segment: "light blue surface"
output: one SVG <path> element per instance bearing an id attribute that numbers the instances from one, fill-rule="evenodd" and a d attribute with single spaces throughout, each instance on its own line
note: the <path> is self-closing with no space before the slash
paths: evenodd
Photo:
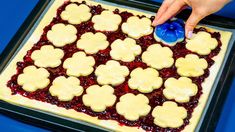
<path id="1" fill-rule="evenodd" d="M 19 27 L 35 5 L 38 0 L 12 0 L 10 1 L 1 1 L 0 8 L 0 53 L 4 48 L 13 36 Z M 226 101 L 225 106 L 223 109 L 222 115 L 216 130 L 218 132 L 230 132 L 235 130 L 235 124 L 234 126 L 235 118 L 235 79 L 234 77 L 232 87 Z M 46 130 L 29 125 L 19 122 L 13 119 L 12 119 L 0 114 L 0 130 L 2 131 L 31 132 L 41 132 L 46 131 Z M 234 8 L 226 8 L 221 11 L 221 13 L 227 13 L 226 16 L 231 16 L 235 18 Z M 233 2 L 232 5 L 228 5 L 227 7 L 231 7 L 234 6 L 235 8 L 235 2 Z"/>

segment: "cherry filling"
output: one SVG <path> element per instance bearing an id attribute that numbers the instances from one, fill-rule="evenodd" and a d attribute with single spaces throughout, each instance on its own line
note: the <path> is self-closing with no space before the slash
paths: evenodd
<path id="1" fill-rule="evenodd" d="M 202 76 L 195 78 L 191 78 L 198 87 L 198 92 L 196 96 L 191 97 L 189 102 L 185 103 L 178 103 L 179 106 L 182 106 L 187 109 L 188 115 L 184 120 L 184 124 L 179 128 L 162 128 L 158 126 L 153 123 L 153 118 L 151 115 L 152 109 L 147 116 L 141 118 L 136 121 L 128 121 L 122 116 L 116 113 L 115 104 L 119 101 L 119 97 L 127 93 L 132 93 L 136 94 L 140 93 L 136 90 L 130 89 L 127 82 L 129 78 L 129 75 L 126 79 L 124 83 L 118 86 L 114 87 L 117 100 L 113 107 L 109 107 L 103 112 L 98 113 L 94 112 L 88 107 L 84 106 L 82 102 L 82 95 L 78 97 L 74 97 L 72 101 L 67 102 L 63 102 L 59 101 L 56 97 L 51 96 L 48 89 L 55 78 L 59 76 L 67 76 L 66 71 L 61 65 L 55 68 L 45 68 L 51 73 L 49 78 L 51 83 L 44 89 L 33 92 L 28 92 L 23 90 L 21 86 L 17 84 L 17 79 L 18 75 L 22 73 L 24 68 L 30 65 L 33 65 L 34 63 L 30 56 L 34 50 L 40 49 L 44 45 L 52 45 L 52 43 L 48 41 L 46 35 L 53 25 L 57 23 L 61 23 L 68 24 L 68 22 L 61 19 L 60 16 L 61 13 L 70 2 L 65 2 L 57 11 L 57 15 L 52 21 L 49 25 L 44 28 L 44 31 L 40 39 L 27 53 L 24 58 L 22 62 L 17 62 L 17 73 L 10 78 L 12 79 L 8 81 L 7 85 L 11 90 L 13 95 L 16 94 L 20 94 L 25 97 L 53 104 L 59 107 L 63 107 L 67 109 L 73 109 L 79 112 L 85 113 L 91 116 L 96 116 L 100 119 L 104 119 L 106 120 L 110 119 L 118 121 L 120 125 L 135 126 L 140 127 L 148 131 L 180 131 L 188 124 L 194 109 L 197 105 L 200 97 L 202 93 L 202 89 L 201 84 L 205 78 L 209 76 L 209 68 L 213 65 L 214 61 L 211 59 L 219 53 L 221 45 L 220 34 L 216 32 L 214 33 L 209 32 L 204 28 L 199 28 L 194 30 L 195 34 L 200 31 L 204 31 L 210 33 L 212 38 L 214 38 L 218 41 L 218 45 L 209 55 L 205 56 L 199 55 L 201 57 L 206 59 L 209 65 L 205 72 Z M 163 96 L 162 92 L 164 88 L 162 87 L 150 93 L 145 94 L 149 99 L 150 103 L 148 104 L 153 108 L 158 105 L 162 105 L 167 99 Z M 173 47 L 169 47 L 173 52 L 173 56 L 175 60 L 180 57 L 183 57 L 188 54 L 193 52 L 186 49 L 185 44 L 187 43 L 184 41 L 179 43 Z M 109 60 L 111 59 L 109 53 L 111 49 L 110 46 L 106 49 L 98 52 L 99 53 L 91 55 L 95 58 L 96 63 L 95 66 L 96 67 L 101 64 L 105 64 Z M 98 32 L 93 29 L 93 24 L 90 19 L 89 21 L 77 25 L 73 25 L 78 29 L 77 39 L 86 32 Z M 149 45 L 156 43 L 161 44 L 163 47 L 163 44 L 154 40 L 153 34 L 149 34 L 151 35 L 144 36 L 136 40 L 138 44 L 142 46 L 142 51 L 146 50 Z M 180 76 L 176 71 L 176 67 L 172 66 L 171 68 L 165 68 L 159 71 L 160 75 L 164 81 L 168 78 L 171 77 L 179 78 Z M 128 36 L 122 32 L 120 26 L 118 30 L 114 32 L 103 32 L 107 37 L 110 44 L 117 39 L 124 39 Z M 65 54 L 62 60 L 63 61 L 69 57 L 70 57 L 76 52 L 81 50 L 76 47 L 76 40 L 75 42 L 65 46 L 61 48 Z M 133 62 L 128 63 L 119 61 L 123 65 L 127 66 L 130 71 L 138 67 L 147 68 L 147 65 L 141 61 L 141 56 L 137 56 Z M 84 77 L 79 77 L 81 84 L 85 89 L 92 85 L 97 84 L 96 77 L 93 72 L 91 75 Z M 120 25 L 124 22 L 131 16 L 134 14 L 127 12 L 121 12 L 117 9 L 113 12 L 121 16 L 123 21 Z M 99 5 L 97 6 L 90 6 L 92 15 L 100 14 L 104 9 Z M 151 20 L 155 19 L 151 16 Z M 145 17 L 143 16 L 137 16 L 140 17 Z"/>

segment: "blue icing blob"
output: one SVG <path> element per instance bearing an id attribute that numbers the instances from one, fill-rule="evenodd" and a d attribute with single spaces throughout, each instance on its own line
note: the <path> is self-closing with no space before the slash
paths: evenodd
<path id="1" fill-rule="evenodd" d="M 159 40 L 167 44 L 172 45 L 176 44 L 178 42 L 183 40 L 185 36 L 184 23 L 182 20 L 178 19 L 174 20 L 170 20 L 165 23 L 162 24 L 157 26 L 155 29 L 154 34 L 154 35 L 159 38 L 156 39 L 161 39 Z"/>

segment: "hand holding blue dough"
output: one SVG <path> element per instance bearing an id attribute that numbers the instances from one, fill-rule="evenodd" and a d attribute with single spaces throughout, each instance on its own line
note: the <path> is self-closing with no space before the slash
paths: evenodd
<path id="1" fill-rule="evenodd" d="M 154 37 L 156 41 L 159 41 L 166 45 L 173 46 L 178 42 L 179 42 L 183 41 L 185 36 L 184 23 L 181 19 L 173 19 L 175 20 L 170 20 L 162 24 L 157 26 L 154 31 Z"/>

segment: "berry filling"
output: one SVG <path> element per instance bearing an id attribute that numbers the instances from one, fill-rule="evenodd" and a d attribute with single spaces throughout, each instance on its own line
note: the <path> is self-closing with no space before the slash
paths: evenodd
<path id="1" fill-rule="evenodd" d="M 65 2 L 57 11 L 57 16 L 53 18 L 52 22 L 44 28 L 44 31 L 40 39 L 27 53 L 22 61 L 17 63 L 17 73 L 11 77 L 7 84 L 7 85 L 11 90 L 13 95 L 15 94 L 19 94 L 30 99 L 34 99 L 40 101 L 49 103 L 55 105 L 59 107 L 63 107 L 67 109 L 73 109 L 79 112 L 85 113 L 91 116 L 95 116 L 103 120 L 116 120 L 122 125 L 140 127 L 148 131 L 181 131 L 188 124 L 194 109 L 198 104 L 198 101 L 202 93 L 202 89 L 201 85 L 204 80 L 209 76 L 209 68 L 213 65 L 214 61 L 211 59 L 219 53 L 221 45 L 220 34 L 216 32 L 212 33 L 208 31 L 204 28 L 199 28 L 194 30 L 195 34 L 200 31 L 204 31 L 210 33 L 212 38 L 214 38 L 218 41 L 218 45 L 208 56 L 197 55 L 206 59 L 209 65 L 205 72 L 201 77 L 191 78 L 198 87 L 198 92 L 195 96 L 191 97 L 189 102 L 185 103 L 176 103 L 180 106 L 182 106 L 187 110 L 188 116 L 184 120 L 184 124 L 179 128 L 162 128 L 154 124 L 154 119 L 151 115 L 153 108 L 158 105 L 162 105 L 167 99 L 162 94 L 164 87 L 162 87 L 150 93 L 145 94 L 149 99 L 150 103 L 149 104 L 152 109 L 148 115 L 139 119 L 135 121 L 128 121 L 122 116 L 117 113 L 115 107 L 116 103 L 119 101 L 119 97 L 127 93 L 132 93 L 136 94 L 140 93 L 136 90 L 130 89 L 127 82 L 129 78 L 129 75 L 123 84 L 114 87 L 117 100 L 113 107 L 109 107 L 104 111 L 99 113 L 93 112 L 90 108 L 85 106 L 82 102 L 82 95 L 78 97 L 74 97 L 72 101 L 64 102 L 59 101 L 56 97 L 51 96 L 48 89 L 55 78 L 62 75 L 67 77 L 66 70 L 61 65 L 55 68 L 45 68 L 51 73 L 49 78 L 51 83 L 44 89 L 33 92 L 28 92 L 23 90 L 21 86 L 17 84 L 17 79 L 18 75 L 22 73 L 24 68 L 30 65 L 34 65 L 34 61 L 30 58 L 33 51 L 39 49 L 44 45 L 52 45 L 52 43 L 48 41 L 46 35 L 53 25 L 57 23 L 61 23 L 68 24 L 68 22 L 61 19 L 60 16 L 61 13 L 70 2 Z M 196 54 L 186 49 L 186 44 L 185 40 L 179 43 L 172 47 L 168 47 L 173 51 L 173 57 L 175 60 L 180 57 L 184 57 L 186 55 L 191 53 Z M 95 59 L 96 63 L 94 67 L 96 67 L 101 64 L 105 64 L 109 60 L 111 60 L 109 53 L 111 49 L 110 46 L 107 49 L 99 51 L 97 54 L 92 55 Z M 144 36 L 136 40 L 138 44 L 142 47 L 142 53 L 152 44 L 157 43 L 166 46 L 161 43 L 154 40 L 153 34 L 149 34 L 151 35 Z M 79 40 L 81 35 L 87 32 L 98 32 L 93 28 L 93 24 L 90 20 L 77 25 L 73 25 L 78 29 L 77 38 Z M 170 68 L 165 68 L 159 71 L 160 77 L 162 77 L 164 81 L 168 78 L 171 77 L 179 78 L 180 76 L 176 71 L 176 67 L 174 66 Z M 141 55 L 138 55 L 133 62 L 124 62 L 118 61 L 123 65 L 127 66 L 130 71 L 138 67 L 147 68 L 147 65 L 141 61 Z M 114 32 L 103 32 L 107 37 L 110 44 L 117 39 L 124 39 L 128 36 L 122 32 L 120 26 L 118 30 Z M 76 47 L 76 40 L 75 42 L 65 46 L 61 48 L 65 54 L 62 60 L 63 61 L 67 58 L 72 56 L 76 52 L 81 50 Z M 93 72 L 91 75 L 83 77 L 79 77 L 82 87 L 86 88 L 92 85 L 97 84 L 96 77 Z M 117 8 L 113 13 L 118 14 L 122 17 L 122 22 L 120 25 L 124 22 L 131 16 L 134 14 L 127 12 L 120 12 Z M 99 14 L 105 9 L 98 5 L 96 6 L 89 6 L 91 9 L 92 16 Z M 151 20 L 155 19 L 151 16 Z M 140 17 L 146 17 L 144 16 L 137 16 Z"/>

